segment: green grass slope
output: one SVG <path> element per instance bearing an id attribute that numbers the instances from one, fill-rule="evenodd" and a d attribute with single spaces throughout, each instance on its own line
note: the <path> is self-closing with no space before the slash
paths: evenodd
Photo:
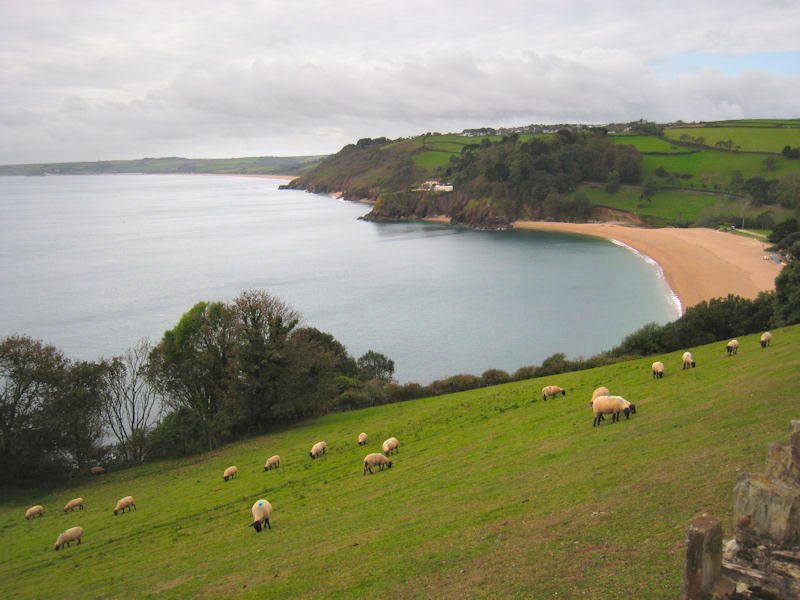
<path id="1" fill-rule="evenodd" d="M 134 597 L 152 594 L 189 597 L 515 597 L 676 598 L 679 590 L 685 524 L 694 515 L 707 510 L 722 518 L 730 536 L 733 483 L 743 471 L 762 472 L 768 442 L 785 439 L 789 421 L 800 416 L 797 400 L 797 374 L 800 367 L 800 326 L 775 331 L 774 346 L 762 351 L 757 336 L 742 336 L 739 355 L 727 358 L 723 342 L 693 349 L 698 368 L 682 372 L 679 352 L 574 373 L 324 417 L 275 434 L 240 442 L 206 455 L 158 463 L 81 480 L 70 488 L 3 499 L 0 508 L 4 550 L 0 556 L 3 597 Z M 597 385 L 605 385 L 636 403 L 639 411 L 628 420 L 593 428 L 588 399 Z M 392 434 L 402 442 L 393 469 L 362 477 L 361 458 Z M 261 496 L 273 503 L 272 529 L 258 534 L 248 527 L 250 505 Z M 55 553 L 52 546 L 58 533 L 76 524 L 85 528 L 84 543 Z M 114 517 L 111 512 L 116 499 L 133 494 L 139 510 Z M 545 384 L 565 386 L 568 395 L 544 402 L 539 394 Z M 74 496 L 84 496 L 87 510 L 64 515 L 60 508 Z M 29 522 L 22 518 L 27 505 L 45 504 L 46 516 Z M 325 439 L 328 455 L 313 462 L 307 455 L 312 443 Z M 649 365 L 656 357 L 668 365 L 664 380 L 652 380 Z M 280 470 L 263 473 L 263 461 L 274 452 L 283 456 Z M 235 463 L 240 477 L 224 484 L 222 470 Z M 370 445 L 360 449 L 354 440 L 361 430 L 370 434 Z"/>

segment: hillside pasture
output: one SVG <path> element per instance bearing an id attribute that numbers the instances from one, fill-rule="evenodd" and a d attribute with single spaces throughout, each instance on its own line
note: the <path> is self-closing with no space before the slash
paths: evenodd
<path id="1" fill-rule="evenodd" d="M 773 346 L 762 351 L 756 335 L 742 336 L 739 354 L 728 358 L 722 342 L 692 349 L 698 368 L 682 372 L 679 351 L 599 368 L 328 416 L 205 454 L 80 479 L 67 486 L 4 496 L 0 506 L 4 551 L 0 556 L 5 597 L 132 597 L 160 594 L 189 597 L 319 598 L 326 597 L 507 597 L 676 598 L 680 585 L 686 522 L 705 510 L 722 519 L 726 537 L 732 535 L 732 487 L 742 471 L 762 472 L 768 443 L 785 440 L 789 420 L 798 417 L 796 376 L 800 365 L 800 326 L 776 331 Z M 593 428 L 589 397 L 600 384 L 636 403 L 637 415 Z M 361 459 L 391 435 L 401 440 L 392 468 L 363 477 Z M 262 496 L 273 504 L 272 529 L 257 534 L 250 526 L 250 505 Z M 83 544 L 54 553 L 52 544 L 59 532 L 77 524 L 84 528 Z M 130 493 L 136 498 L 138 510 L 114 517 L 114 501 Z M 544 402 L 539 390 L 550 383 L 565 387 L 568 395 Z M 87 510 L 63 515 L 60 507 L 74 496 L 84 496 Z M 318 440 L 327 440 L 328 454 L 312 462 L 307 451 Z M 45 517 L 26 522 L 23 511 L 36 502 L 46 507 Z M 652 380 L 649 363 L 661 359 L 668 367 L 664 379 Z M 283 457 L 280 469 L 263 473 L 264 459 L 277 452 Z M 240 476 L 224 483 L 221 471 L 234 463 Z M 370 435 L 370 445 L 359 448 L 355 438 L 362 429 Z"/>
<path id="2" fill-rule="evenodd" d="M 686 134 L 694 138 L 701 137 L 705 138 L 705 145 L 714 148 L 718 142 L 731 140 L 734 148 L 739 147 L 742 152 L 762 152 L 779 154 L 785 146 L 800 147 L 800 128 L 772 127 L 747 127 L 739 125 L 731 127 L 706 127 L 668 128 L 664 130 L 664 134 L 668 139 L 679 140 L 681 135 Z"/>
<path id="3" fill-rule="evenodd" d="M 611 137 L 616 144 L 625 145 L 632 145 L 643 154 L 653 153 L 660 154 L 684 154 L 693 152 L 694 150 L 679 145 L 673 144 L 659 137 L 652 135 L 615 135 Z"/>

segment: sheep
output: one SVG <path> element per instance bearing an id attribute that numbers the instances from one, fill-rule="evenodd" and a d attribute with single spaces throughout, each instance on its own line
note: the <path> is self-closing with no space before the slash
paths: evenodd
<path id="1" fill-rule="evenodd" d="M 226 482 L 230 479 L 235 478 L 238 474 L 238 468 L 235 466 L 230 466 L 224 470 L 223 474 L 223 478 Z"/>
<path id="2" fill-rule="evenodd" d="M 594 415 L 593 426 L 599 426 L 603 414 L 612 414 L 612 422 L 619 421 L 619 413 L 624 413 L 627 420 L 632 412 L 635 415 L 636 411 L 635 405 L 629 402 L 620 396 L 598 396 L 593 403 L 593 411 Z"/>
<path id="3" fill-rule="evenodd" d="M 264 524 L 271 530 L 270 520 L 272 508 L 271 503 L 264 499 L 259 499 L 252 506 L 251 511 L 253 518 L 253 522 L 248 527 L 252 526 L 256 532 L 260 532 Z"/>
<path id="4" fill-rule="evenodd" d="M 90 473 L 93 475 L 99 475 L 103 474 L 107 471 L 104 467 L 100 466 L 94 466 L 90 468 Z"/>
<path id="5" fill-rule="evenodd" d="M 78 506 L 82 511 L 84 508 L 84 499 L 79 497 L 71 500 L 64 506 L 64 512 L 72 511 Z"/>
<path id="6" fill-rule="evenodd" d="M 738 353 L 739 341 L 735 339 L 730 340 L 726 346 L 726 351 L 728 352 L 728 356 L 734 355 Z"/>
<path id="7" fill-rule="evenodd" d="M 770 345 L 770 344 L 772 340 L 772 336 L 771 332 L 767 331 L 762 334 L 760 340 L 760 344 L 763 350 L 763 348 L 765 348 Z"/>
<path id="8" fill-rule="evenodd" d="M 655 361 L 651 366 L 653 378 L 663 378 L 665 369 L 664 363 L 659 361 Z"/>
<path id="9" fill-rule="evenodd" d="M 320 441 L 313 445 L 309 454 L 312 459 L 315 459 L 324 454 L 325 454 L 327 445 L 325 441 Z"/>
<path id="10" fill-rule="evenodd" d="M 117 502 L 113 512 L 115 517 L 119 511 L 124 512 L 127 507 L 129 513 L 132 509 L 136 509 L 136 505 L 133 496 L 127 496 L 122 498 Z"/>
<path id="11" fill-rule="evenodd" d="M 371 474 L 373 474 L 372 467 L 377 465 L 381 471 L 386 467 L 391 468 L 393 464 L 387 457 L 379 453 L 371 453 L 364 457 L 364 466 L 363 475 L 366 475 L 367 471 Z"/>
<path id="12" fill-rule="evenodd" d="M 566 391 L 562 388 L 558 386 L 553 385 L 549 385 L 542 388 L 542 394 L 545 401 L 550 397 L 554 397 L 560 394 L 566 396 Z"/>
<path id="13" fill-rule="evenodd" d="M 383 442 L 382 447 L 383 453 L 388 457 L 392 452 L 399 453 L 399 442 L 396 437 L 392 437 Z"/>
<path id="14" fill-rule="evenodd" d="M 272 455 L 266 462 L 264 467 L 264 471 L 280 468 L 280 455 Z"/>
<path id="15" fill-rule="evenodd" d="M 25 515 L 26 520 L 30 520 L 37 516 L 42 517 L 43 515 L 44 509 L 42 505 L 35 505 L 27 509 Z"/>
<path id="16" fill-rule="evenodd" d="M 687 351 L 682 355 L 682 361 L 683 365 L 682 369 L 688 369 L 689 367 L 694 368 L 696 367 L 696 363 L 693 358 L 691 352 Z"/>
<path id="17" fill-rule="evenodd" d="M 60 550 L 64 546 L 68 546 L 73 541 L 77 541 L 79 546 L 81 543 L 81 539 L 84 532 L 83 527 L 73 527 L 66 530 L 59 535 L 54 545 L 54 550 L 56 551 Z"/>
<path id="18" fill-rule="evenodd" d="M 358 445 L 361 446 L 366 445 L 368 441 L 368 437 L 367 434 L 362 432 L 358 436 Z"/>

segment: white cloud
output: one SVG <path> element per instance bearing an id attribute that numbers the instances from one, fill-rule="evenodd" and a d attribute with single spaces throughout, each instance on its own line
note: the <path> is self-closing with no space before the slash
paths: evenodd
<path id="1" fill-rule="evenodd" d="M 797 51 L 798 2 L 778 1 L 756 6 L 750 2 L 674 2 L 666 6 L 644 7 L 620 0 L 604 2 L 421 2 L 229 2 L 114 2 L 114 10 L 98 1 L 7 3 L 0 26 L 0 163 L 171 155 L 216 156 L 329 153 L 360 137 L 385 135 L 394 137 L 432 130 L 459 130 L 465 127 L 568 121 L 602 122 L 643 118 L 692 120 L 754 116 L 797 117 L 800 113 L 798 74 L 747 70 L 726 74 L 714 69 L 670 64 L 673 56 Z"/>

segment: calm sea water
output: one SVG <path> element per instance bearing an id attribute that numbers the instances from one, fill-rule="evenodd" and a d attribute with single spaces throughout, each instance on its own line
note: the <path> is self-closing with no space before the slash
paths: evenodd
<path id="1" fill-rule="evenodd" d="M 513 371 L 562 351 L 570 357 L 588 356 L 609 348 L 644 323 L 676 318 L 676 308 L 658 267 L 626 248 L 592 238 L 533 232 L 479 232 L 421 223 L 371 223 L 358 220 L 370 207 L 294 191 L 278 191 L 279 181 L 256 178 L 178 175 L 112 175 L 106 176 L 0 177 L 0 337 L 22 332 L 56 345 L 72 358 L 93 359 L 119 354 L 146 336 L 155 341 L 199 300 L 229 301 L 244 289 L 263 288 L 285 300 L 304 315 L 306 324 L 334 334 L 356 358 L 371 348 L 395 360 L 397 380 L 426 382 L 458 373 L 480 374 L 490 367 Z"/>

